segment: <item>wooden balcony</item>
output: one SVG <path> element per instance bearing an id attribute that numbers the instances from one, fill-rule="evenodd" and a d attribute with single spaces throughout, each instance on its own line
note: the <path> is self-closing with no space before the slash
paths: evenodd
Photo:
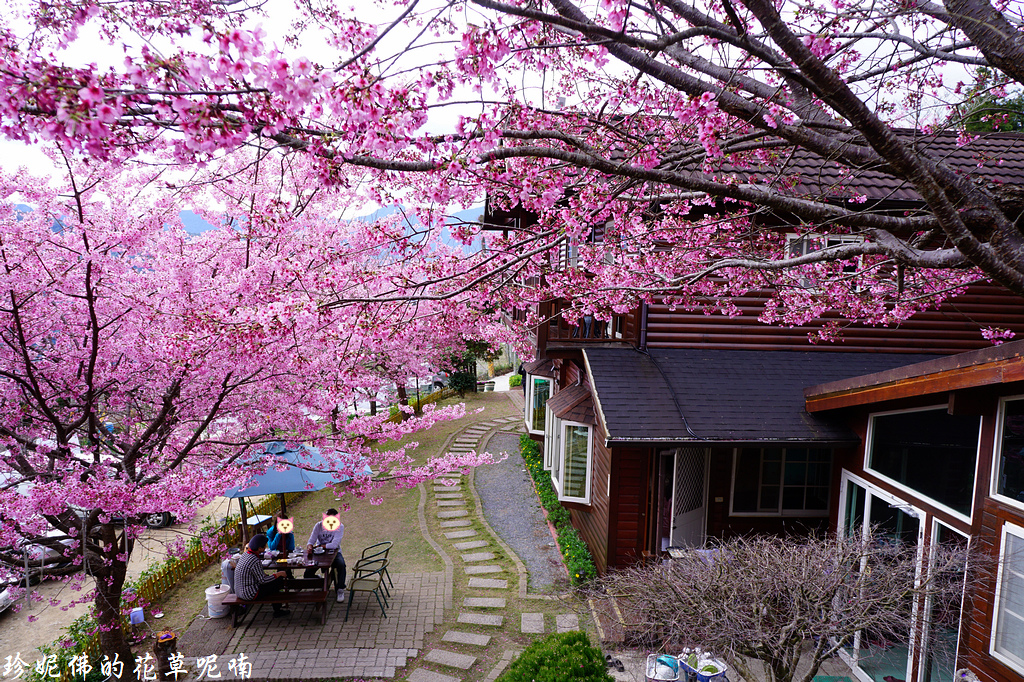
<path id="1" fill-rule="evenodd" d="M 639 323 L 639 310 L 634 310 L 627 314 L 613 315 L 610 320 L 599 320 L 590 315 L 584 315 L 575 325 L 571 325 L 559 314 L 562 308 L 561 302 L 547 304 L 547 321 L 538 327 L 538 344 L 539 348 L 552 347 L 575 348 L 585 345 L 603 344 L 608 345 L 635 345 L 638 337 Z"/>

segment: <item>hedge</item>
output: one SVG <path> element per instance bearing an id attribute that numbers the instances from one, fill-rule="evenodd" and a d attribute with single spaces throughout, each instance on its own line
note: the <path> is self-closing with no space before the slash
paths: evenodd
<path id="1" fill-rule="evenodd" d="M 607 672 L 605 661 L 600 650 L 591 645 L 587 635 L 579 630 L 565 633 L 556 633 L 535 641 L 531 644 L 513 661 L 508 669 L 495 682 L 614 682 L 614 678 Z"/>
<path id="2" fill-rule="evenodd" d="M 596 577 L 596 568 L 591 554 L 585 543 L 572 525 L 569 511 L 561 505 L 551 482 L 550 475 L 543 467 L 543 459 L 538 443 L 525 434 L 520 437 L 521 455 L 534 481 L 536 490 L 542 505 L 547 512 L 549 521 L 553 524 L 556 530 L 558 543 L 573 586 L 581 586 Z"/>

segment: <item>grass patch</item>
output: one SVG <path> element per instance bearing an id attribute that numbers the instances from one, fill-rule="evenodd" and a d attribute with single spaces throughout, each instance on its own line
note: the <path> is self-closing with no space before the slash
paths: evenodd
<path id="1" fill-rule="evenodd" d="M 326 510 L 332 507 L 340 509 L 345 532 L 341 547 L 350 571 L 364 548 L 384 540 L 390 540 L 395 543 L 389 556 L 392 573 L 422 573 L 444 571 L 444 563 L 419 532 L 418 520 L 419 488 L 397 489 L 389 484 L 375 494 L 384 501 L 376 506 L 368 499 L 359 499 L 352 495 L 344 495 L 338 501 L 333 490 L 327 489 L 307 494 L 287 506 L 288 515 L 295 520 L 297 549 L 305 546 L 312 528 Z M 474 422 L 515 414 L 508 398 L 500 393 L 468 394 L 466 401 L 467 415 L 461 419 L 435 424 L 431 429 L 408 436 L 401 442 L 378 445 L 381 450 L 393 449 L 408 441 L 419 443 L 418 447 L 409 451 L 410 456 L 419 464 L 440 453 L 449 437 Z M 166 593 L 160 600 L 165 616 L 154 627 L 182 633 L 206 604 L 205 588 L 220 582 L 219 562 L 215 562 Z M 442 401 L 441 405 L 460 402 L 455 398 Z"/>

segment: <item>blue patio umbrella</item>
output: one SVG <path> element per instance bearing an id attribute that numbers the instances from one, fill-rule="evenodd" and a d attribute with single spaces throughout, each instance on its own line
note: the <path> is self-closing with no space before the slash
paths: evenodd
<path id="1" fill-rule="evenodd" d="M 225 490 L 224 497 L 239 499 L 241 518 L 245 520 L 244 498 L 258 495 L 279 494 L 281 502 L 281 517 L 286 515 L 284 494 L 290 492 L 312 491 L 324 489 L 330 482 L 343 482 L 351 478 L 346 475 L 338 477 L 328 471 L 329 466 L 318 449 L 302 445 L 290 446 L 280 440 L 266 444 L 265 452 L 255 458 L 261 461 L 267 453 L 273 455 L 273 463 L 269 464 L 263 474 L 254 475 L 243 485 Z M 243 539 L 247 539 L 247 524 L 243 523 Z M 364 465 L 362 469 L 364 473 L 371 474 L 370 466 Z"/>

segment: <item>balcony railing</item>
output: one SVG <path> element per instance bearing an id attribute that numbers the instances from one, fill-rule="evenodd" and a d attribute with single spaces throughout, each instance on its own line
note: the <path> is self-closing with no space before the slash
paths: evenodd
<path id="1" fill-rule="evenodd" d="M 635 341 L 638 327 L 636 323 L 637 311 L 619 315 L 613 315 L 610 320 L 600 320 L 590 315 L 583 315 L 575 325 L 570 324 L 559 313 L 563 306 L 552 303 L 547 323 L 541 325 L 541 334 L 546 333 L 547 343 L 571 344 L 614 343 L 631 343 Z"/>

